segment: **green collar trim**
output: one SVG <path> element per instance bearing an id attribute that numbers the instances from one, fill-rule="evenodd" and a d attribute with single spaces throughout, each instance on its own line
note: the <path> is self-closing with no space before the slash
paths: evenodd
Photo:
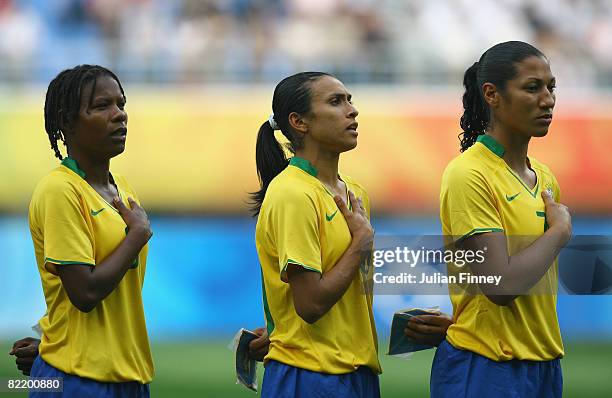
<path id="1" fill-rule="evenodd" d="M 489 150 L 499 157 L 502 158 L 505 152 L 504 147 L 491 136 L 486 134 L 478 135 L 477 142 L 481 143 L 486 146 Z"/>
<path id="2" fill-rule="evenodd" d="M 318 170 L 307 160 L 306 159 L 295 156 L 290 159 L 289 165 L 291 165 L 299 168 L 306 172 L 314 177 L 316 177 L 318 173 Z"/>
<path id="3" fill-rule="evenodd" d="M 74 172 L 82 178 L 85 179 L 86 174 L 83 170 L 79 168 L 78 163 L 73 159 L 69 157 L 67 157 L 62 160 L 61 164 Z"/>

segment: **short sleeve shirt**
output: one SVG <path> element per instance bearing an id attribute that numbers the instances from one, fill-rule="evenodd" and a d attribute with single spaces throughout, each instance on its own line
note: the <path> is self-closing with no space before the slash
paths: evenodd
<path id="1" fill-rule="evenodd" d="M 344 217 L 333 200 L 333 196 L 316 177 L 316 169 L 305 159 L 294 157 L 287 168 L 274 178 L 269 186 L 259 214 L 256 229 L 256 245 L 263 277 L 264 309 L 271 342 L 269 352 L 265 360 L 274 360 L 303 369 L 332 374 L 340 374 L 352 372 L 360 366 L 367 366 L 377 373 L 381 372 L 377 356 L 377 341 L 372 308 L 372 293 L 367 287 L 372 277 L 371 261 L 365 261 L 344 295 L 329 311 L 313 324 L 309 324 L 297 315 L 294 307 L 293 298 L 286 276 L 286 269 L 289 264 L 300 266 L 313 272 L 324 274 L 332 269 L 350 245 L 351 236 Z M 369 199 L 364 188 L 349 177 L 340 175 L 348 189 L 361 199 L 369 215 Z"/>
<path id="2" fill-rule="evenodd" d="M 537 181 L 533 188 L 528 187 L 509 167 L 503 159 L 504 148 L 490 136 L 482 135 L 474 145 L 449 163 L 443 175 L 440 198 L 440 216 L 444 235 L 448 241 L 455 241 L 475 234 L 491 232 L 503 232 L 506 236 L 510 256 L 521 250 L 544 233 L 546 226 L 544 202 L 540 195 L 542 189 L 552 189 L 555 200 L 559 200 L 560 192 L 558 184 L 550 169 L 533 158 L 529 159 L 531 169 L 536 173 Z M 496 305 L 483 295 L 454 294 L 451 285 L 451 299 L 455 323 L 448 329 L 447 340 L 457 348 L 472 351 L 496 361 L 504 361 L 513 359 L 543 361 L 550 360 L 563 356 L 563 349 L 556 309 L 557 266 L 556 261 L 538 283 L 541 292 L 549 292 L 545 294 L 530 294 L 517 297 L 507 306 Z"/>
<path id="3" fill-rule="evenodd" d="M 145 321 L 142 299 L 142 289 L 146 267 L 147 245 L 143 248 L 136 260 L 115 289 L 89 313 L 80 312 L 70 301 L 55 268 L 80 264 L 96 267 L 101 265 L 107 256 L 111 254 L 126 236 L 126 224 L 115 208 L 104 200 L 84 179 L 84 174 L 73 159 L 67 157 L 61 165 L 41 180 L 35 190 L 29 207 L 29 224 L 48 312 L 39 322 L 43 333 L 39 349 L 41 357 L 47 362 L 63 372 L 102 382 L 116 382 L 135 381 L 148 384 L 152 379 L 154 372 Z M 137 198 L 134 192 L 123 177 L 112 174 L 122 201 L 127 204 L 127 197 Z"/>

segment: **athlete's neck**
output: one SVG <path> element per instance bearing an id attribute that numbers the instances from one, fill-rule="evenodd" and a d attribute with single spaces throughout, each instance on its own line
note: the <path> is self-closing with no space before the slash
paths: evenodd
<path id="1" fill-rule="evenodd" d="M 504 150 L 503 159 L 510 168 L 519 174 L 523 174 L 527 172 L 529 168 L 527 161 L 528 146 L 530 141 L 530 137 L 525 137 L 517 133 L 506 131 L 500 127 L 487 132 L 487 134 L 494 138 L 499 143 L 503 146 Z"/>
<path id="2" fill-rule="evenodd" d="M 85 179 L 90 185 L 106 187 L 110 184 L 110 159 L 95 159 L 89 156 L 86 156 L 78 150 L 69 150 L 69 156 L 76 161 L 79 167 L 85 174 Z"/>
<path id="3" fill-rule="evenodd" d="M 309 150 L 305 148 L 296 152 L 296 155 L 309 161 L 317 171 L 317 178 L 324 184 L 329 187 L 336 188 L 340 181 L 338 177 L 338 171 L 339 153 L 333 153 L 317 150 Z"/>

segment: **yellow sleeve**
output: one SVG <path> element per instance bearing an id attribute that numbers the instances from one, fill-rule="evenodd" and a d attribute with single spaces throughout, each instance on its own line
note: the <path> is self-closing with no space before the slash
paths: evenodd
<path id="1" fill-rule="evenodd" d="M 289 264 L 297 265 L 309 270 L 322 273 L 320 240 L 318 223 L 319 218 L 314 201 L 306 193 L 292 190 L 284 190 L 275 200 L 271 208 L 271 222 L 277 250 L 281 280 L 287 283 L 286 269 Z"/>
<path id="2" fill-rule="evenodd" d="M 442 222 L 448 226 L 447 230 L 455 241 L 471 235 L 487 232 L 502 232 L 503 228 L 500 215 L 496 205 L 496 199 L 486 180 L 480 171 L 467 168 L 454 167 L 446 171 L 443 177 L 441 196 L 441 214 Z"/>
<path id="3" fill-rule="evenodd" d="M 40 223 L 39 227 L 42 232 L 44 249 L 44 262 L 60 265 L 71 264 L 80 264 L 95 265 L 93 231 L 87 223 L 87 215 L 83 206 L 76 188 L 71 183 L 55 181 L 49 183 L 37 193 L 35 200 L 36 220 Z"/>

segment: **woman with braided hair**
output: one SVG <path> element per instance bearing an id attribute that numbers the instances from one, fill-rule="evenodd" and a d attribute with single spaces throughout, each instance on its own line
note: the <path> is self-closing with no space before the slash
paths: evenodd
<path id="1" fill-rule="evenodd" d="M 560 188 L 551 170 L 528 154 L 530 139 L 546 136 L 553 115 L 556 79 L 551 72 L 549 60 L 537 49 L 527 43 L 512 41 L 495 45 L 484 53 L 479 60 L 465 72 L 463 104 L 461 154 L 447 166 L 442 179 L 440 214 L 444 234 L 448 244 L 460 249 L 476 251 L 484 250 L 484 261 L 470 264 L 470 272 L 479 276 L 502 276 L 499 284 L 480 284 L 467 291 L 466 286 L 450 285 L 454 322 L 448 329 L 446 338 L 436 351 L 431 373 L 431 397 L 562 397 L 562 374 L 559 360 L 564 354 L 556 312 L 557 256 L 571 236 L 571 219 L 567 208 L 559 202 Z M 458 271 L 453 264 L 448 264 L 449 273 Z"/>
<path id="2" fill-rule="evenodd" d="M 127 127 L 126 98 L 121 83 L 115 74 L 104 67 L 93 65 L 81 65 L 62 72 L 50 83 L 45 100 L 45 128 L 55 156 L 61 160 L 61 165 L 52 171 L 39 182 L 34 192 L 29 209 L 29 224 L 48 311 L 39 322 L 42 332 L 39 353 L 31 369 L 31 376 L 39 378 L 62 377 L 63 393 L 30 392 L 30 396 L 95 397 L 123 396 L 147 397 L 154 371 L 145 322 L 141 292 L 145 273 L 148 240 L 152 235 L 147 215 L 139 204 L 135 193 L 124 178 L 110 171 L 110 160 L 125 150 Z M 58 144 L 59 140 L 65 145 L 68 157 L 63 157 Z"/>

